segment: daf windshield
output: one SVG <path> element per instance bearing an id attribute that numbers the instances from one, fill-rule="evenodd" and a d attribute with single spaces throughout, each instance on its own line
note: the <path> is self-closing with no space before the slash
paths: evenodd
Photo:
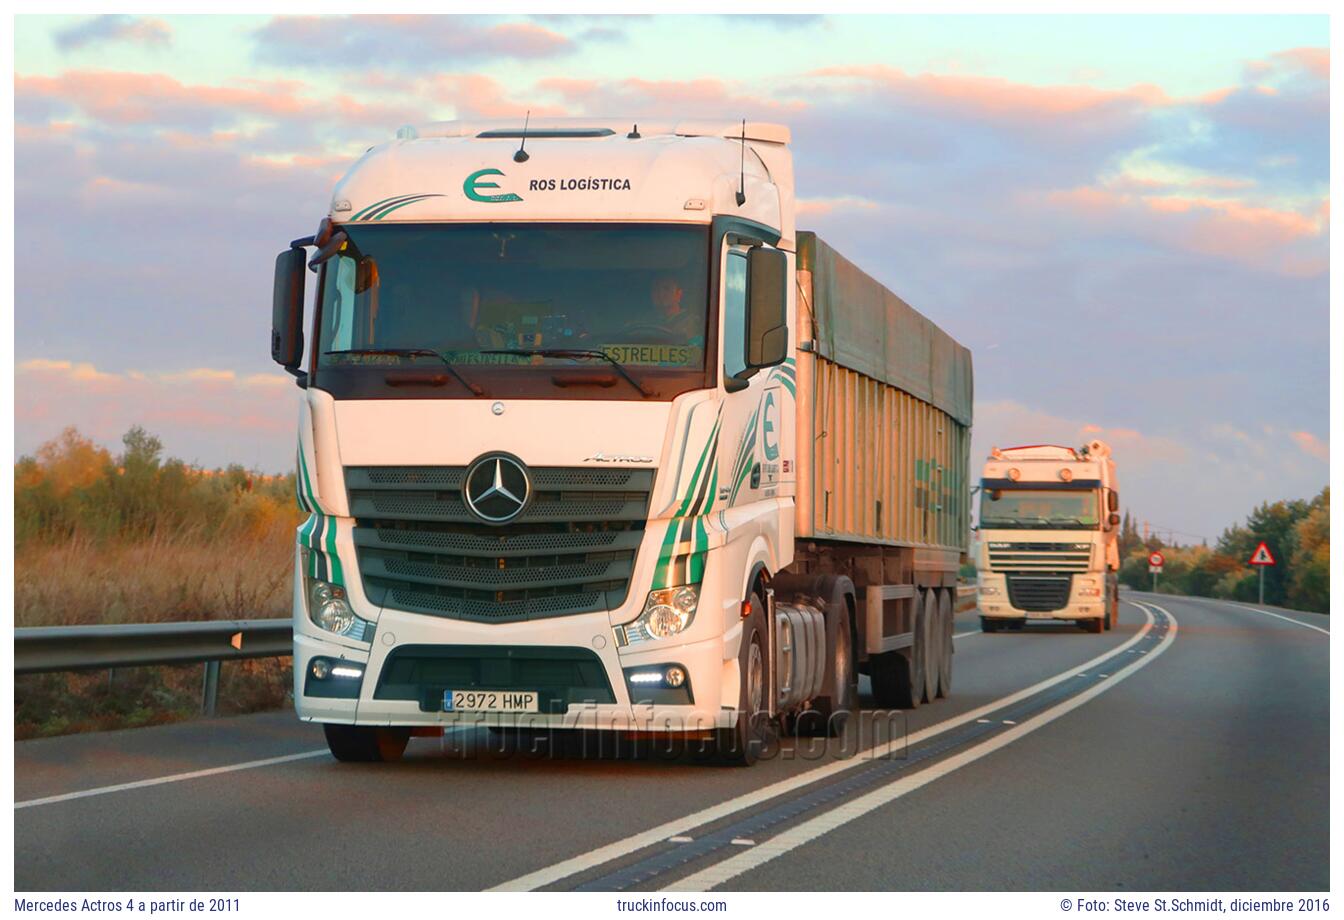
<path id="1" fill-rule="evenodd" d="M 318 385 L 325 387 L 349 372 L 450 366 L 494 395 L 519 392 L 516 379 L 502 385 L 499 379 L 527 376 L 540 391 L 573 385 L 575 369 L 602 386 L 620 370 L 650 384 L 650 392 L 667 388 L 668 378 L 689 378 L 701 384 L 705 375 L 708 316 L 708 228 L 702 226 L 549 224 L 371 225 L 343 224 L 350 242 L 323 266 L 317 340 Z M 630 399 L 632 390 L 617 386 L 616 393 Z"/>
<path id="2" fill-rule="evenodd" d="M 1098 529 L 1100 522 L 1100 508 L 1098 494 L 1094 491 L 1013 489 L 986 489 L 981 492 L 979 526 L 984 529 Z"/>

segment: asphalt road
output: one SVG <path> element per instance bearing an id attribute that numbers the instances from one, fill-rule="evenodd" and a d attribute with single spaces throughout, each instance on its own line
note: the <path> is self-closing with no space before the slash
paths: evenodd
<path id="1" fill-rule="evenodd" d="M 851 735 L 849 752 L 784 740 L 777 755 L 751 769 L 725 768 L 682 758 L 596 755 L 578 750 L 495 753 L 499 740 L 482 731 L 413 741 L 400 765 L 340 765 L 326 754 L 319 730 L 281 713 L 18 743 L 15 755 L 15 886 L 20 890 L 180 890 L 548 888 L 778 890 L 1324 890 L 1328 888 L 1328 617 L 1138 593 L 1125 596 L 1119 628 L 1099 636 L 1052 625 L 984 636 L 970 614 L 958 618 L 953 698 L 916 709 L 879 753 L 846 756 L 889 730 L 868 720 Z"/>

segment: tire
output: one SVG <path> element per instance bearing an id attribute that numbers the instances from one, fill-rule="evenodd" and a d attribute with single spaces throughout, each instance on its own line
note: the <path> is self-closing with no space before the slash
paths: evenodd
<path id="1" fill-rule="evenodd" d="M 939 592 L 939 617 L 942 630 L 942 642 L 937 697 L 944 698 L 950 696 L 952 687 L 954 610 L 952 589 L 945 589 Z"/>
<path id="2" fill-rule="evenodd" d="M 858 703 L 857 676 L 854 666 L 850 613 L 846 608 L 835 625 L 826 678 L 827 694 L 811 701 L 811 705 L 794 719 L 794 733 L 804 737 L 840 737 Z"/>
<path id="3" fill-rule="evenodd" d="M 409 741 L 410 729 L 382 728 L 325 723 L 323 727 L 329 751 L 340 762 L 394 762 L 400 760 Z"/>
<path id="4" fill-rule="evenodd" d="M 922 702 L 931 703 L 937 699 L 942 657 L 942 629 L 939 617 L 938 591 L 934 589 L 926 589 L 923 593 L 923 621 L 916 633 L 916 642 L 923 638 L 923 678 L 922 691 L 917 684 L 916 689 L 920 692 Z M 920 651 L 918 643 L 914 650 L 917 657 Z"/>
<path id="5" fill-rule="evenodd" d="M 869 669 L 875 703 L 880 708 L 888 709 L 911 710 L 917 708 L 922 703 L 925 682 L 923 669 L 925 644 L 921 639 L 925 619 L 923 597 L 918 593 L 911 603 L 914 610 L 913 639 L 911 647 L 870 657 Z"/>
<path id="6" fill-rule="evenodd" d="M 1105 617 L 1098 617 L 1082 621 L 1081 625 L 1086 632 L 1093 634 L 1098 634 L 1103 633 Z"/>
<path id="7" fill-rule="evenodd" d="M 723 763 L 736 766 L 750 766 L 757 761 L 771 739 L 766 696 L 769 685 L 769 670 L 765 607 L 759 596 L 753 592 L 751 599 L 752 612 L 743 625 L 743 635 L 739 655 L 739 672 L 741 676 L 737 714 L 732 728 L 718 730 L 716 747 L 719 758 Z"/>
<path id="8" fill-rule="evenodd" d="M 999 631 L 1000 627 L 999 623 L 988 617 L 980 616 L 980 625 L 982 633 L 993 633 Z"/>

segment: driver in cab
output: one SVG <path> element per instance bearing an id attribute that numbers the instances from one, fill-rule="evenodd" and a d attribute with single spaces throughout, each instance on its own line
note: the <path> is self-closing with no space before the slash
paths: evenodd
<path id="1" fill-rule="evenodd" d="M 671 275 L 663 275 L 655 278 L 650 286 L 650 299 L 653 310 L 645 312 L 627 326 L 628 331 L 635 333 L 662 333 L 668 335 L 668 344 L 704 345 L 704 316 L 698 316 L 683 306 L 684 291 L 679 281 Z"/>

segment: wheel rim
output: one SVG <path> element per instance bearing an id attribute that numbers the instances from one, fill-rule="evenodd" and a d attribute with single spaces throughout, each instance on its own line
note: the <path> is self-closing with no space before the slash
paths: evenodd
<path id="1" fill-rule="evenodd" d="M 748 655 L 747 705 L 749 714 L 754 714 L 763 710 L 764 684 L 764 672 L 763 659 L 759 643 L 754 637 Z"/>
<path id="2" fill-rule="evenodd" d="M 848 689 L 850 681 L 849 673 L 849 656 L 848 647 L 849 639 L 847 625 L 842 622 L 838 628 L 835 646 L 834 672 L 836 676 L 836 685 L 834 689 L 834 699 L 838 705 L 846 705 L 848 701 Z"/>

